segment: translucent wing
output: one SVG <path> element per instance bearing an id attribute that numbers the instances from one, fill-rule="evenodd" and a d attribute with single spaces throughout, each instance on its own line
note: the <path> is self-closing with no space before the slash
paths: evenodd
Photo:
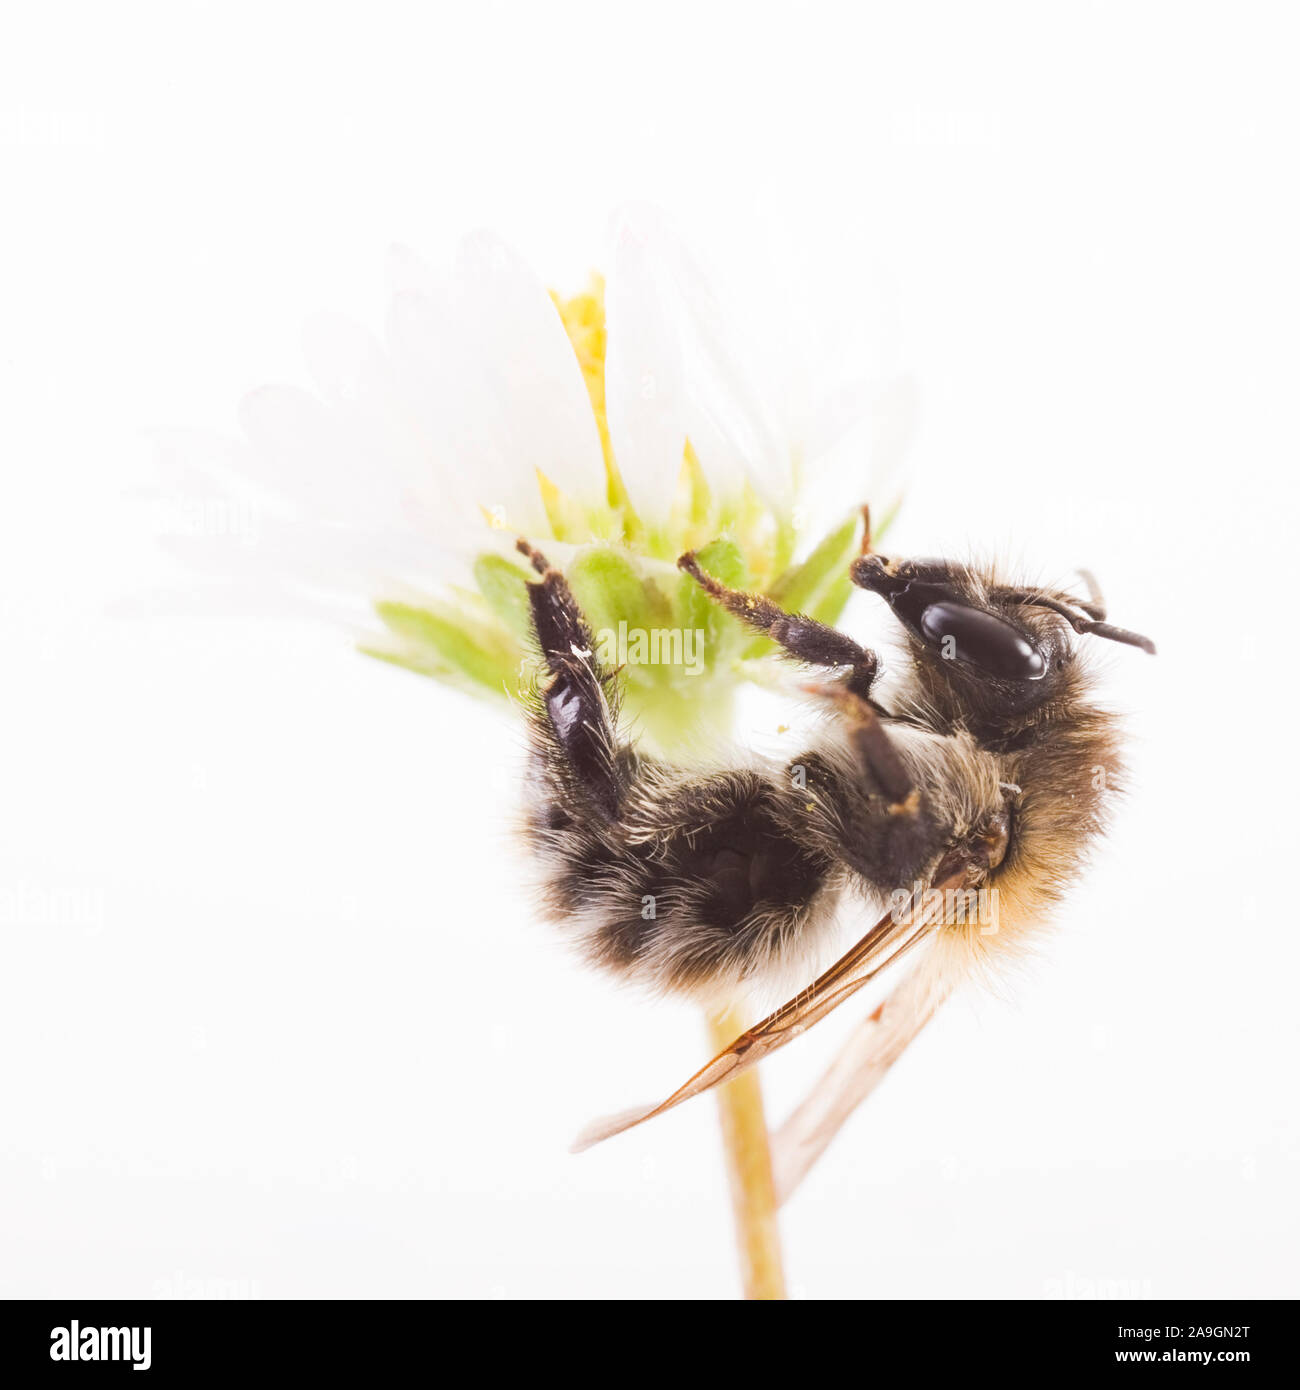
<path id="1" fill-rule="evenodd" d="M 858 1026 L 824 1075 L 773 1136 L 773 1173 L 778 1203 L 785 1203 L 855 1109 L 863 1103 L 948 996 L 952 982 L 940 977 L 926 959 Z"/>
<path id="2" fill-rule="evenodd" d="M 665 1100 L 656 1105 L 623 1112 L 592 1123 L 574 1142 L 576 1153 L 657 1116 L 743 1072 L 799 1036 L 926 938 L 943 919 L 943 890 L 967 886 L 984 871 L 962 855 L 953 854 L 942 861 L 933 885 L 941 893 L 926 895 L 927 909 L 916 911 L 918 895 L 913 894 L 911 911 L 887 913 L 862 939 L 806 989 L 742 1035 Z"/>

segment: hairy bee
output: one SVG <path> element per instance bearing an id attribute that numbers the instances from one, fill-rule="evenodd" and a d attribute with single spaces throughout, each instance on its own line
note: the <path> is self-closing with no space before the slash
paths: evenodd
<path id="1" fill-rule="evenodd" d="M 878 656 L 832 628 L 720 583 L 686 553 L 677 563 L 715 601 L 790 658 L 828 673 L 812 690 L 828 710 L 822 737 L 789 761 L 704 771 L 672 766 L 619 739 L 615 673 L 600 667 L 589 629 L 562 574 L 524 541 L 518 544 L 539 577 L 529 585 L 531 612 L 545 673 L 530 713 L 532 745 L 525 832 L 542 869 L 544 901 L 592 962 L 654 988 L 719 999 L 816 953 L 845 902 L 892 908 L 863 939 L 812 984 L 733 1044 L 662 1105 L 612 1118 L 580 1140 L 593 1143 L 706 1089 L 789 1041 L 922 941 L 930 945 L 924 979 L 901 992 L 906 1018 L 891 1017 L 883 1052 L 895 1055 L 931 1013 L 953 980 L 999 952 L 1013 950 L 1075 877 L 1122 775 L 1116 719 L 1093 702 L 1088 671 L 1074 639 L 1087 633 L 1155 652 L 1150 640 L 1110 625 L 1091 577 L 1086 598 L 1002 582 L 993 572 L 942 561 L 887 559 L 865 547 L 850 569 L 853 583 L 885 600 L 904 631 L 909 661 L 903 685 L 886 709 L 877 696 Z M 953 899 L 990 885 L 998 890 L 995 930 L 954 910 Z"/>

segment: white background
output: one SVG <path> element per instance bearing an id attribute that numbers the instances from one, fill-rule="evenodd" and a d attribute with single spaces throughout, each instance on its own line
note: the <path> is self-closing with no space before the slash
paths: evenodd
<path id="1" fill-rule="evenodd" d="M 111 606 L 181 578 L 137 521 L 147 427 L 162 423 L 233 429 L 237 397 L 266 379 L 302 379 L 296 325 L 322 306 L 378 321 L 382 252 L 396 239 L 436 254 L 470 226 L 495 225 L 554 283 L 571 287 L 598 257 L 607 213 L 629 195 L 659 201 L 724 262 L 775 239 L 823 267 L 868 262 L 888 282 L 925 408 L 899 550 L 997 550 L 1061 571 L 1085 562 L 1103 578 L 1116 620 L 1156 636 L 1160 657 L 1108 651 L 1109 695 L 1133 714 L 1135 790 L 1110 841 L 1035 965 L 999 999 L 972 993 L 947 1008 L 840 1140 L 783 1216 L 790 1284 L 802 1296 L 1296 1295 L 1300 1150 L 1296 1095 L 1293 715 L 1298 342 L 1295 44 L 1284 6 L 282 5 L 18 5 L 0 61 L 0 468 L 0 598 L 4 654 L 0 770 L 0 1290 L 9 1295 L 731 1295 L 736 1286 L 713 1114 L 707 1101 L 578 1159 L 566 1143 L 592 1115 L 664 1092 L 704 1060 L 700 1021 L 687 1006 L 643 1004 L 573 966 L 522 896 L 504 826 L 514 798 L 517 734 L 485 708 L 353 654 L 342 634 L 256 619 L 125 619 Z M 818 1072 L 846 1017 L 768 1065 L 769 1103 L 778 1116 Z"/>

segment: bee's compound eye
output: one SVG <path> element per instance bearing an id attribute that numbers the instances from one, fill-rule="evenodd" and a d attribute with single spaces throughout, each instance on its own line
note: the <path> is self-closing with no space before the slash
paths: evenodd
<path id="1" fill-rule="evenodd" d="M 1026 637 L 1010 624 L 984 610 L 951 601 L 938 601 L 927 606 L 921 616 L 920 629 L 927 641 L 939 648 L 942 655 L 977 666 L 993 676 L 1016 680 L 1038 680 L 1045 674 L 1047 666 L 1044 656 Z"/>

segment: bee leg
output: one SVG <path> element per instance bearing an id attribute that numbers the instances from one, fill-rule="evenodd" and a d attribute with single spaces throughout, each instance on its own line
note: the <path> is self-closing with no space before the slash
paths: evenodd
<path id="1" fill-rule="evenodd" d="M 852 760 L 848 766 L 829 767 L 817 751 L 802 756 L 804 801 L 794 803 L 809 815 L 809 829 L 832 855 L 884 896 L 929 877 L 954 836 L 942 798 L 924 781 L 871 702 L 855 695 L 838 681 L 807 687 L 835 707 Z"/>
<path id="2" fill-rule="evenodd" d="M 590 630 L 574 595 L 561 571 L 550 565 L 545 556 L 523 539 L 516 541 L 516 549 L 528 559 L 533 568 L 541 577 L 540 582 L 529 585 L 533 624 L 543 654 L 549 664 L 552 658 L 562 661 L 572 658 L 587 660 L 594 666 L 594 647 Z M 602 683 L 607 677 L 602 671 L 597 674 Z"/>
<path id="3" fill-rule="evenodd" d="M 889 814 L 915 816 L 920 811 L 920 793 L 877 711 L 869 700 L 860 696 L 846 685 L 830 684 L 810 687 L 812 691 L 834 703 L 848 723 L 850 740 L 859 760 L 889 799 Z"/>
<path id="4" fill-rule="evenodd" d="M 823 667 L 847 667 L 851 670 L 844 687 L 866 701 L 878 670 L 877 656 L 835 629 L 800 614 L 791 614 L 767 597 L 728 588 L 702 570 L 693 551 L 678 558 L 678 567 L 691 576 L 708 596 L 754 630 L 772 639 L 789 655 L 808 664 Z"/>
<path id="5" fill-rule="evenodd" d="M 558 754 L 561 774 L 577 796 L 606 821 L 616 820 L 620 795 L 614 715 L 605 691 L 613 676 L 597 662 L 591 631 L 562 572 L 549 565 L 544 556 L 521 538 L 516 546 L 542 578 L 527 586 L 533 626 L 550 676 L 533 723 L 548 750 Z"/>

